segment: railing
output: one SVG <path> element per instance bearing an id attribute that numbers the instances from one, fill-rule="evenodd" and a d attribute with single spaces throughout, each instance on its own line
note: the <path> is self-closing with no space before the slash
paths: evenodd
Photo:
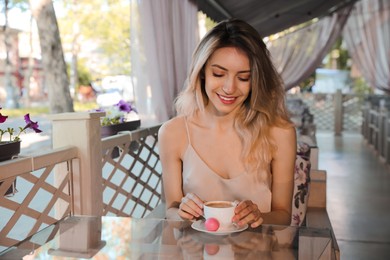
<path id="1" fill-rule="evenodd" d="M 157 137 L 159 126 L 137 130 L 130 132 L 123 132 L 116 136 L 104 138 L 102 142 L 103 154 L 103 215 L 143 217 L 156 207 L 161 201 L 162 190 L 161 175 L 162 171 L 159 158 L 157 143 Z M 116 147 L 119 147 L 120 152 L 118 157 L 112 158 Z"/>
<path id="2" fill-rule="evenodd" d="M 71 196 L 73 187 L 71 179 L 77 169 L 74 167 L 74 162 L 77 161 L 77 147 L 65 147 L 67 148 L 56 149 L 51 152 L 31 157 L 19 158 L 0 163 L 1 181 L 4 181 L 0 186 L 0 252 L 2 247 L 11 246 L 47 226 L 72 213 L 73 204 Z M 4 196 L 10 186 L 14 185 L 16 182 L 17 192 L 10 196 Z"/>
<path id="3" fill-rule="evenodd" d="M 144 217 L 160 203 L 162 195 L 161 168 L 158 152 L 157 141 L 158 126 L 136 130 L 131 132 L 123 132 L 112 137 L 101 138 L 100 118 L 104 113 L 68 113 L 52 116 L 53 124 L 53 150 L 44 154 L 35 156 L 15 159 L 0 163 L 0 196 L 0 249 L 11 246 L 67 215 L 106 215 Z M 4 196 L 8 188 L 16 181 L 17 192 L 12 196 Z M 119 156 L 114 156 L 114 150 L 119 148 Z"/>
<path id="4" fill-rule="evenodd" d="M 389 109 L 384 103 L 380 104 L 370 103 L 372 102 L 367 101 L 363 109 L 363 117 L 362 132 L 363 136 L 366 141 L 373 149 L 378 155 L 381 160 L 390 166 L 390 116 Z"/>
<path id="5" fill-rule="evenodd" d="M 344 94 L 339 91 L 335 93 L 306 93 L 290 94 L 286 97 L 289 99 L 300 99 L 306 104 L 310 111 L 314 116 L 314 122 L 317 130 L 334 131 L 335 135 L 341 135 L 343 131 L 350 132 L 360 132 L 362 125 L 362 109 L 364 105 L 364 96 L 353 94 Z"/>

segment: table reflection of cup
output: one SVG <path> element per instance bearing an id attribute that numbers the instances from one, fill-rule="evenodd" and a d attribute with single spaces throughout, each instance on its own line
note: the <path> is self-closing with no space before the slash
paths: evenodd
<path id="1" fill-rule="evenodd" d="M 234 252 L 231 245 L 229 244 L 214 244 L 210 243 L 204 245 L 203 257 L 205 260 L 208 259 L 225 259 L 229 260 L 230 259 L 234 259 Z"/>
<path id="2" fill-rule="evenodd" d="M 218 220 L 220 226 L 219 227 L 218 231 L 226 230 L 232 228 L 232 219 L 234 215 L 234 210 L 236 206 L 237 205 L 233 202 L 227 201 L 209 201 L 204 204 L 204 216 L 206 220 L 210 218 L 214 218 Z"/>

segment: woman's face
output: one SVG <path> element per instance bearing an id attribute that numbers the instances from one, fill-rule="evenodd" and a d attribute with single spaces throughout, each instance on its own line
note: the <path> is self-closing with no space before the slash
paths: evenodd
<path id="1" fill-rule="evenodd" d="M 225 47 L 216 50 L 207 61 L 205 69 L 205 88 L 209 101 L 206 108 L 210 109 L 219 115 L 225 115 L 238 110 L 239 108 L 247 98 L 251 89 L 250 82 L 250 63 L 246 54 L 238 48 L 232 47 Z"/>

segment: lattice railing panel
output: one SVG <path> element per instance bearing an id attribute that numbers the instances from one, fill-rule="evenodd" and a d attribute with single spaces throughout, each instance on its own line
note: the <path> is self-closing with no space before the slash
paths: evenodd
<path id="1" fill-rule="evenodd" d="M 62 155 L 60 160 L 53 160 L 53 154 L 47 156 L 47 160 L 41 155 L 38 160 L 45 161 L 45 165 L 41 166 L 37 165 L 37 169 L 25 173 L 21 172 L 15 174 L 11 177 L 1 179 L 0 192 L 0 252 L 5 248 L 13 245 L 61 219 L 66 215 L 70 215 L 72 204 L 71 193 L 72 160 L 64 158 L 67 157 Z M 13 194 L 5 195 L 8 189 L 12 184 L 16 188 Z M 18 163 L 17 160 L 6 162 L 9 167 L 14 163 Z M 62 168 L 61 174 L 57 170 L 57 168 Z M 25 161 L 30 163 L 30 160 Z M 73 157 L 72 152 L 70 156 Z"/>
<path id="2" fill-rule="evenodd" d="M 161 176 L 162 172 L 158 150 L 158 139 L 157 135 L 159 126 L 151 128 L 138 130 L 130 132 L 126 135 L 120 134 L 103 140 L 103 142 L 111 142 L 112 145 L 105 146 L 103 153 L 103 166 L 102 170 L 103 178 L 103 215 L 129 216 L 136 217 L 144 217 L 160 203 L 162 196 L 162 185 Z M 119 148 L 119 154 L 116 158 L 116 147 Z"/>
<path id="3" fill-rule="evenodd" d="M 363 114 L 362 112 L 364 104 L 362 98 L 358 96 L 354 95 L 343 95 L 343 130 L 349 131 L 360 132 L 362 127 L 363 121 Z"/>
<path id="4" fill-rule="evenodd" d="M 328 93 L 300 93 L 302 94 L 289 95 L 288 98 L 301 98 L 304 103 L 308 106 L 310 111 L 314 116 L 314 121 L 317 130 L 327 130 L 334 131 L 335 113 L 334 94 Z M 356 132 L 360 132 L 362 127 L 363 121 L 363 114 L 362 116 L 363 104 L 361 96 L 350 94 L 343 94 L 343 130 L 348 131 Z"/>

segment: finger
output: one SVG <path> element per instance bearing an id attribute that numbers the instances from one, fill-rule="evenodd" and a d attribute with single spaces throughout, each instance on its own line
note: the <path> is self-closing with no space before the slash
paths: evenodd
<path id="1" fill-rule="evenodd" d="M 236 207 L 235 212 L 236 215 L 233 218 L 233 222 L 240 224 L 238 225 L 243 225 L 252 219 L 248 218 L 246 219 L 247 216 L 251 214 L 254 209 L 253 210 L 253 205 L 257 206 L 250 201 L 243 201 Z M 243 222 L 244 223 L 239 223 L 239 222 Z"/>
<path id="2" fill-rule="evenodd" d="M 184 206 L 187 210 L 187 207 L 190 211 L 187 212 L 191 212 L 194 216 L 198 217 L 202 215 L 203 215 L 203 210 L 201 205 L 201 207 L 193 200 L 186 197 L 184 200 Z"/>
<path id="3" fill-rule="evenodd" d="M 192 193 L 189 193 L 185 196 L 194 202 L 200 209 L 203 209 L 203 204 L 204 204 L 203 200 L 202 200 L 196 195 Z M 200 211 L 200 215 L 201 214 L 204 212 Z"/>
<path id="4" fill-rule="evenodd" d="M 263 218 L 259 217 L 258 220 L 257 220 L 250 224 L 252 225 L 249 225 L 253 228 L 255 228 L 261 225 L 263 222 L 264 221 Z"/>
<path id="5" fill-rule="evenodd" d="M 232 220 L 234 223 L 238 223 L 238 222 L 241 218 L 241 212 L 245 207 L 246 209 L 245 201 L 243 201 L 239 202 L 236 206 L 234 211 L 235 213 L 235 215 Z"/>
<path id="6" fill-rule="evenodd" d="M 254 204 L 254 206 L 255 206 L 253 211 L 251 215 L 252 217 L 253 215 L 253 220 L 248 222 L 250 223 L 252 228 L 255 228 L 259 226 L 263 223 L 263 218 L 261 216 L 261 212 L 258 208 L 257 205 Z"/>
<path id="7" fill-rule="evenodd" d="M 264 221 L 259 219 L 261 218 L 261 213 L 256 204 L 254 204 L 251 202 L 247 202 L 245 203 L 246 207 L 239 212 L 236 217 L 239 219 L 238 223 L 239 225 L 252 224 L 251 227 L 257 227 L 259 225 Z"/>
<path id="8" fill-rule="evenodd" d="M 182 202 L 179 207 L 181 210 L 194 216 L 194 217 L 198 217 L 203 214 L 203 213 L 202 209 L 198 206 L 198 204 L 194 202 L 191 198 L 192 196 L 187 197 L 187 196 L 183 198 L 182 197 Z"/>
<path id="9" fill-rule="evenodd" d="M 203 215 L 203 211 L 204 201 L 201 199 L 196 195 L 192 193 L 189 193 L 188 195 L 192 202 L 196 204 L 196 206 L 194 205 L 193 209 L 200 215 L 198 216 L 202 216 Z"/>
<path id="10" fill-rule="evenodd" d="M 198 217 L 198 214 L 190 207 L 186 204 L 182 203 L 179 208 L 179 215 L 182 216 L 187 219 L 192 219 Z"/>
<path id="11" fill-rule="evenodd" d="M 180 207 L 178 211 L 178 214 L 182 219 L 187 220 L 192 220 L 196 217 L 194 215 L 187 212 Z"/>
<path id="12" fill-rule="evenodd" d="M 248 200 L 243 201 L 239 202 L 235 209 L 235 213 L 237 214 L 241 213 L 245 210 L 249 210 L 250 211 L 251 206 L 254 205 L 252 201 Z"/>

